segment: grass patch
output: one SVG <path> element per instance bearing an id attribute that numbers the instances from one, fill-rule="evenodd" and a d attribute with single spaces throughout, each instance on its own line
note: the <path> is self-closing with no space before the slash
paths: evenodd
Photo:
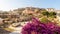
<path id="1" fill-rule="evenodd" d="M 3 28 L 6 30 L 12 32 L 14 31 L 14 29 L 8 28 Z"/>

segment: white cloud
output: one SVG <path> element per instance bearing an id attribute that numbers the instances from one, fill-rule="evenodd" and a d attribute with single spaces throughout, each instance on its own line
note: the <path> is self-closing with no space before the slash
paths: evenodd
<path id="1" fill-rule="evenodd" d="M 0 0 L 0 10 L 9 10 L 13 8 L 13 1 L 15 0 Z"/>

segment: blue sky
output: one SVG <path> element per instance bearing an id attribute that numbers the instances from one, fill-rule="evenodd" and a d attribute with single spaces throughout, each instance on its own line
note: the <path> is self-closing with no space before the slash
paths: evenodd
<path id="1" fill-rule="evenodd" d="M 51 8 L 60 9 L 60 0 L 0 0 L 0 10 L 7 10 L 19 8 L 24 7 L 30 7 L 30 6 L 34 7 L 47 8 Z"/>

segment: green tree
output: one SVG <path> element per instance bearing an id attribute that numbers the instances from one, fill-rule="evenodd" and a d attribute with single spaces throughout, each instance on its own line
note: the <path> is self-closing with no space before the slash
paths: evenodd
<path id="1" fill-rule="evenodd" d="M 48 17 L 49 13 L 48 11 L 44 11 L 43 13 L 42 11 L 42 14 Z"/>
<path id="2" fill-rule="evenodd" d="M 56 17 L 56 13 L 54 12 L 50 12 L 49 15 L 49 17 L 51 17 L 55 18 Z"/>

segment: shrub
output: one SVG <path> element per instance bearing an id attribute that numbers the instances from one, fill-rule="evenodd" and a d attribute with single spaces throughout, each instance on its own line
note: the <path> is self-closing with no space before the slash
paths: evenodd
<path id="1" fill-rule="evenodd" d="M 49 22 L 46 24 L 43 23 L 38 20 L 39 19 L 33 18 L 32 22 L 28 22 L 22 29 L 22 34 L 60 34 L 60 27 L 51 22 Z"/>
<path id="2" fill-rule="evenodd" d="M 42 22 L 48 22 L 50 21 L 46 18 L 44 17 L 39 20 Z"/>

